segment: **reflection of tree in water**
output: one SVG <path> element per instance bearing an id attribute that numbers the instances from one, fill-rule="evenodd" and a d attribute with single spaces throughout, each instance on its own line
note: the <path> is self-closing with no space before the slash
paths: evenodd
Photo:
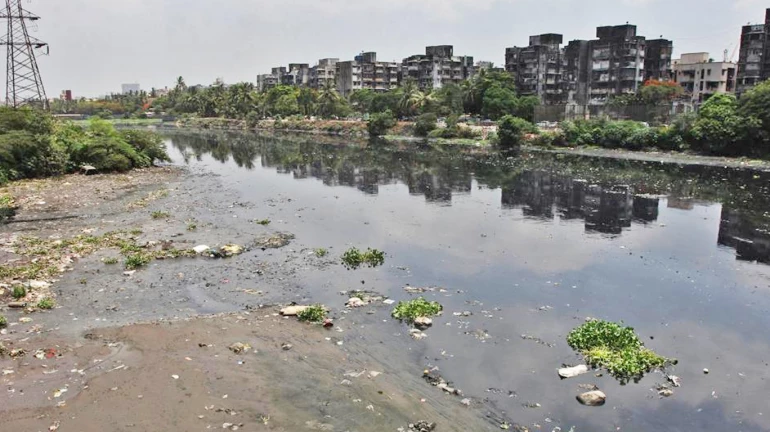
<path id="1" fill-rule="evenodd" d="M 238 166 L 253 170 L 258 156 L 263 167 L 275 168 L 278 172 L 292 174 L 296 179 L 317 178 L 327 185 L 352 187 L 368 194 L 377 194 L 380 186 L 398 183 L 406 185 L 410 194 L 423 195 L 428 202 L 450 205 L 454 194 L 469 194 L 474 179 L 483 187 L 502 190 L 501 204 L 505 208 L 521 208 L 526 217 L 550 220 L 554 218 L 583 220 L 587 230 L 618 235 L 633 222 L 646 223 L 657 221 L 660 195 L 668 195 L 671 202 L 693 200 L 720 202 L 726 207 L 724 219 L 732 222 L 722 224 L 720 243 L 747 251 L 747 246 L 733 238 L 748 240 L 762 237 L 768 228 L 770 203 L 770 175 L 715 167 L 692 166 L 682 167 L 670 164 L 543 154 L 507 158 L 488 153 L 474 154 L 472 150 L 389 144 L 363 145 L 330 145 L 317 143 L 317 138 L 279 138 L 237 133 L 176 133 L 171 135 L 173 145 L 188 158 L 211 154 L 216 161 L 227 162 L 231 156 Z M 766 259 L 770 253 L 764 248 L 760 255 Z M 743 256 L 757 256 L 747 252 Z"/>

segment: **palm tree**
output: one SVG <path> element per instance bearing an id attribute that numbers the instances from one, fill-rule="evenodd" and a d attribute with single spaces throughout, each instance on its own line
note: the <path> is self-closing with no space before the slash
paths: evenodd
<path id="1" fill-rule="evenodd" d="M 179 91 L 183 91 L 187 89 L 187 87 L 184 78 L 181 76 L 179 76 L 176 81 L 176 84 L 175 89 Z"/>
<path id="2" fill-rule="evenodd" d="M 318 99 L 319 105 L 319 112 L 322 117 L 329 117 L 335 113 L 337 105 L 341 99 L 339 93 L 337 92 L 335 83 L 331 80 L 327 80 L 324 84 L 319 93 Z"/>
<path id="3" fill-rule="evenodd" d="M 417 104 L 424 102 L 425 96 L 419 89 L 415 81 L 413 80 L 409 80 L 401 87 L 402 94 L 398 104 L 400 112 L 405 115 L 409 115 L 418 107 Z"/>

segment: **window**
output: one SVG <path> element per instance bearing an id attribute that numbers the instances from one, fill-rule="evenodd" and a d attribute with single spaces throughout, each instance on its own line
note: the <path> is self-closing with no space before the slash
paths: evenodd
<path id="1" fill-rule="evenodd" d="M 711 69 L 708 69 L 707 71 L 707 75 L 710 76 L 711 74 Z"/>

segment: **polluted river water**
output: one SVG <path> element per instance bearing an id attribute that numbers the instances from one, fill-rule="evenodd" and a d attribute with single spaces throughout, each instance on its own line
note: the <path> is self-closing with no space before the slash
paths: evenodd
<path id="1" fill-rule="evenodd" d="M 341 265 L 299 268 L 293 276 L 309 301 L 340 310 L 347 299 L 340 291 L 369 290 L 399 301 L 421 296 L 442 303 L 444 310 L 422 340 L 411 340 L 406 329 L 383 313 L 372 317 L 354 342 L 387 355 L 390 349 L 408 353 L 409 368 L 439 368 L 443 376 L 472 400 L 494 408 L 532 431 L 770 431 L 770 266 L 770 174 L 755 171 L 530 153 L 508 157 L 477 149 L 385 144 L 320 143 L 315 137 L 284 138 L 232 133 L 168 132 L 167 141 L 174 163 L 218 175 L 224 187 L 235 191 L 240 201 L 254 203 L 254 219 L 269 219 L 271 228 L 296 235 L 292 248 L 325 248 L 335 260 L 348 248 L 376 248 L 387 253 L 382 267 L 347 270 Z M 648 348 L 679 363 L 624 385 L 601 370 L 561 381 L 556 370 L 583 361 L 567 344 L 566 335 L 589 317 L 615 321 L 633 327 Z M 583 407 L 574 398 L 594 385 L 608 395 L 602 407 Z M 669 383 L 665 374 L 677 375 L 682 383 L 666 398 L 657 391 Z M 420 295 L 404 288 L 425 288 Z"/>

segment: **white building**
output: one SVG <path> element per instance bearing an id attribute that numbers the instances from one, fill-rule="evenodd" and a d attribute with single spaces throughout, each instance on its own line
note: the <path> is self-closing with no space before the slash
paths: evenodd
<path id="1" fill-rule="evenodd" d="M 121 84 L 122 94 L 136 93 L 140 93 L 140 84 L 139 84 L 133 83 L 135 84 Z"/>
<path id="2" fill-rule="evenodd" d="M 714 94 L 723 93 L 731 93 L 735 92 L 737 64 L 730 62 L 716 62 L 710 58 L 708 52 L 683 54 L 680 59 L 673 61 L 674 80 L 684 88 L 694 104 L 702 103 Z"/>

